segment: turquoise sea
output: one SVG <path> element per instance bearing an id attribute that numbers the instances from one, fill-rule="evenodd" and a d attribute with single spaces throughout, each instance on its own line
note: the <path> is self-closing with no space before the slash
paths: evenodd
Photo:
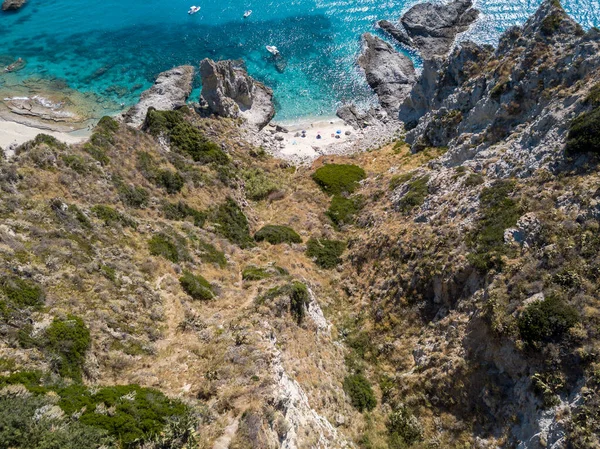
<path id="1" fill-rule="evenodd" d="M 419 0 L 168 0 L 31 0 L 19 13 L 0 13 L 0 61 L 9 61 L 21 56 L 28 64 L 18 75 L 24 79 L 38 76 L 65 81 L 72 88 L 97 94 L 115 102 L 127 105 L 135 102 L 141 91 L 149 86 L 159 72 L 180 64 L 196 64 L 203 58 L 245 60 L 250 74 L 274 88 L 279 120 L 286 120 L 309 116 L 332 115 L 340 103 L 349 100 L 365 104 L 373 100 L 373 95 L 355 66 L 362 32 L 373 31 L 373 23 L 379 19 L 395 19 Z M 475 4 L 485 15 L 469 33 L 470 38 L 483 42 L 494 43 L 502 30 L 511 25 L 522 23 L 538 6 L 542 0 L 481 0 Z M 600 25 L 600 0 L 565 0 L 564 6 L 586 28 Z M 265 50 L 265 45 L 276 45 L 288 63 L 281 74 Z M 191 16 L 186 13 L 191 5 L 201 6 L 200 12 Z M 250 9 L 254 12 L 247 20 L 242 18 L 243 12 Z"/>

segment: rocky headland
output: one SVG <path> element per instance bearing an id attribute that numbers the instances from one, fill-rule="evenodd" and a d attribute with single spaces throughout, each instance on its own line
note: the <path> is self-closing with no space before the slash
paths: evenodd
<path id="1" fill-rule="evenodd" d="M 27 1 L 28 0 L 4 0 L 2 4 L 2 10 L 5 11 L 14 11 L 19 9 L 24 6 Z"/>

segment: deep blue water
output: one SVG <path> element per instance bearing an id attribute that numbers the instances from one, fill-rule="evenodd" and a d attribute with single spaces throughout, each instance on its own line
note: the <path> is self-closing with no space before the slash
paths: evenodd
<path id="1" fill-rule="evenodd" d="M 119 103 L 132 104 L 159 72 L 184 63 L 197 65 L 205 56 L 215 59 L 245 59 L 250 74 L 274 88 L 279 119 L 333 114 L 340 102 L 350 99 L 362 103 L 373 101 L 373 95 L 354 64 L 360 48 L 359 38 L 362 33 L 373 30 L 373 23 L 379 19 L 395 19 L 419 0 L 304 0 L 278 1 L 268 0 L 31 0 L 19 13 L 0 13 L 0 62 L 23 57 L 28 65 L 19 73 L 20 77 L 42 76 L 66 81 L 71 88 L 95 93 Z M 481 42 L 494 43 L 502 30 L 511 25 L 522 23 L 538 6 L 542 0 L 489 0 L 476 3 L 485 15 L 469 36 Z M 564 5 L 585 28 L 600 25 L 600 0 L 565 0 Z M 265 45 L 277 45 L 288 64 L 282 74 L 278 72 L 265 49 Z M 202 7 L 198 14 L 189 17 L 186 10 L 194 4 Z M 241 15 L 248 9 L 253 9 L 252 17 L 244 20 Z"/>

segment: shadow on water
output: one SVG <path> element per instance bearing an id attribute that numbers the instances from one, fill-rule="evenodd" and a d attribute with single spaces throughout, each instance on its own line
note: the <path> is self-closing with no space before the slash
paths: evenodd
<path id="1" fill-rule="evenodd" d="M 353 86 L 340 63 L 340 53 L 336 48 L 330 19 L 323 15 L 303 15 L 273 21 L 231 22 L 216 26 L 194 23 L 179 25 L 166 24 L 138 25 L 109 32 L 105 31 L 71 35 L 67 38 L 49 34 L 32 35 L 5 44 L 3 53 L 26 58 L 29 63 L 25 74 L 65 79 L 73 88 L 93 91 L 116 101 L 130 103 L 136 100 L 140 92 L 150 84 L 158 73 L 181 64 L 197 65 L 205 56 L 214 59 L 243 59 L 251 75 L 274 89 L 276 98 L 284 109 L 295 95 L 301 100 L 323 102 L 322 107 L 334 111 L 336 102 L 353 94 L 353 88 L 357 96 L 370 94 L 364 86 Z M 265 49 L 265 45 L 276 45 L 285 59 L 285 65 L 275 62 Z M 200 86 L 197 79 L 194 86 Z"/>

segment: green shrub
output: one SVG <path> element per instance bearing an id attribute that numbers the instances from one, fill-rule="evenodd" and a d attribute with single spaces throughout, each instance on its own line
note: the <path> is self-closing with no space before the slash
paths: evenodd
<path id="1" fill-rule="evenodd" d="M 318 184 L 325 193 L 341 195 L 342 194 L 350 194 L 354 192 L 359 185 L 359 182 L 365 178 L 366 174 L 364 170 L 356 165 L 344 164 L 330 164 L 320 167 L 312 176 L 313 180 Z"/>
<path id="2" fill-rule="evenodd" d="M 264 171 L 258 168 L 252 168 L 254 169 L 249 169 L 242 172 L 242 176 L 245 182 L 245 189 L 246 195 L 249 199 L 257 201 L 265 199 L 272 193 L 278 190 L 278 185 L 267 176 Z"/>
<path id="3" fill-rule="evenodd" d="M 140 442 L 148 440 L 162 431 L 169 418 L 182 417 L 188 413 L 187 407 L 181 402 L 167 398 L 162 392 L 149 388 L 143 388 L 137 385 L 115 386 L 102 388 L 93 393 L 84 386 L 75 384 L 57 391 L 60 397 L 59 405 L 68 415 L 83 411 L 79 419 L 82 424 L 101 429 L 118 439 L 125 448 L 138 447 Z M 107 409 L 111 409 L 111 413 L 96 413 L 96 409 L 101 404 Z"/>
<path id="4" fill-rule="evenodd" d="M 208 281 L 203 277 L 199 275 L 195 275 L 188 271 L 184 271 L 182 276 L 180 277 L 179 281 L 184 291 L 191 297 L 196 300 L 209 300 L 214 298 L 214 292 L 212 287 Z"/>
<path id="5" fill-rule="evenodd" d="M 163 213 L 167 219 L 172 220 L 182 221 L 189 217 L 193 219 L 195 226 L 203 227 L 207 218 L 207 214 L 205 212 L 201 212 L 189 206 L 181 200 L 177 203 L 164 202 L 162 206 Z"/>
<path id="6" fill-rule="evenodd" d="M 62 154 L 61 158 L 64 164 L 76 172 L 80 174 L 84 174 L 91 171 L 91 167 L 87 163 L 84 158 L 78 155 L 72 154 Z"/>
<path id="7" fill-rule="evenodd" d="M 206 242 L 200 241 L 198 244 L 198 248 L 200 252 L 199 256 L 202 261 L 206 263 L 212 263 L 217 265 L 223 269 L 227 264 L 227 260 L 224 253 L 220 251 L 215 247 L 211 244 Z"/>
<path id="8" fill-rule="evenodd" d="M 286 226 L 276 225 L 266 225 L 255 234 L 254 238 L 257 242 L 266 241 L 273 245 L 284 243 L 301 243 L 302 239 L 294 230 Z"/>
<path id="9" fill-rule="evenodd" d="M 83 228 L 87 229 L 91 229 L 92 228 L 92 224 L 86 215 L 75 205 L 69 205 L 68 207 L 68 211 L 72 214 L 73 214 L 75 218 Z"/>
<path id="10" fill-rule="evenodd" d="M 254 246 L 253 240 L 251 236 L 248 222 L 246 217 L 243 212 L 237 204 L 232 198 L 227 198 L 226 202 L 221 205 L 212 211 L 211 215 L 211 219 L 216 225 L 216 229 L 221 235 L 242 248 L 248 248 Z"/>
<path id="11" fill-rule="evenodd" d="M 344 391 L 350 396 L 351 403 L 355 408 L 361 412 L 365 411 L 371 411 L 377 404 L 375 396 L 370 383 L 362 374 L 353 374 L 345 377 L 343 384 Z"/>
<path id="12" fill-rule="evenodd" d="M 143 208 L 147 207 L 150 197 L 149 192 L 145 189 L 139 186 L 131 186 L 121 185 L 118 190 L 121 200 L 125 205 L 136 208 Z"/>
<path id="13" fill-rule="evenodd" d="M 156 172 L 155 182 L 157 186 L 164 188 L 168 194 L 175 194 L 181 191 L 185 183 L 184 179 L 178 172 L 165 169 L 163 169 Z"/>
<path id="14" fill-rule="evenodd" d="M 332 220 L 335 228 L 339 230 L 340 226 L 351 223 L 352 220 L 355 214 L 360 211 L 363 203 L 363 198 L 359 196 L 354 198 L 348 198 L 338 195 L 334 195 L 331 201 L 329 209 L 326 211 L 326 215 Z"/>
<path id="15" fill-rule="evenodd" d="M 83 147 L 84 151 L 85 151 L 96 160 L 103 166 L 110 164 L 110 159 L 103 148 L 93 145 L 90 143 L 86 143 Z M 98 142 L 99 139 L 97 134 L 93 134 L 90 142 Z M 104 141 L 102 145 L 105 145 Z"/>
<path id="16" fill-rule="evenodd" d="M 161 233 L 153 236 L 149 241 L 149 250 L 151 255 L 163 257 L 172 262 L 176 263 L 187 259 L 187 253 L 183 242 L 177 242 L 166 234 Z"/>
<path id="17" fill-rule="evenodd" d="M 242 279 L 246 281 L 256 281 L 265 279 L 273 276 L 273 273 L 264 268 L 257 267 L 252 265 L 253 266 L 247 266 L 242 272 Z"/>
<path id="18" fill-rule="evenodd" d="M 290 312 L 296 321 L 299 326 L 304 319 L 306 307 L 310 301 L 310 299 L 307 287 L 303 283 L 295 281 L 291 284 L 289 288 L 290 302 Z"/>
<path id="19" fill-rule="evenodd" d="M 137 227 L 137 223 L 132 219 L 120 213 L 111 207 L 104 205 L 95 205 L 89 210 L 98 218 L 104 221 L 106 225 L 120 224 L 124 226 L 135 228 Z"/>
<path id="20" fill-rule="evenodd" d="M 421 206 L 424 202 L 428 194 L 428 188 L 429 176 L 426 175 L 411 181 L 408 185 L 408 189 L 402 198 L 398 201 L 397 206 L 398 210 L 406 214 L 410 212 L 415 208 Z"/>
<path id="21" fill-rule="evenodd" d="M 81 371 L 85 357 L 86 352 L 91 344 L 90 332 L 81 318 L 73 315 L 68 315 L 65 320 L 55 318 L 51 325 L 47 328 L 45 334 L 47 341 L 46 348 L 57 357 L 58 363 L 58 371 L 61 376 L 70 378 L 77 380 L 81 380 Z"/>
<path id="22" fill-rule="evenodd" d="M 541 301 L 528 305 L 518 319 L 518 326 L 521 337 L 526 343 L 547 342 L 560 340 L 563 335 L 567 331 L 579 321 L 579 317 L 576 310 L 557 297 L 552 296 Z"/>
<path id="23" fill-rule="evenodd" d="M 467 177 L 464 182 L 465 187 L 472 187 L 483 184 L 484 180 L 484 178 L 481 174 L 477 173 L 472 173 L 467 176 Z"/>
<path id="24" fill-rule="evenodd" d="M 563 18 L 561 14 L 557 12 L 553 12 L 542 20 L 541 29 L 542 33 L 548 36 L 552 34 L 559 29 L 561 23 Z"/>
<path id="25" fill-rule="evenodd" d="M 388 441 L 390 449 L 403 449 L 410 446 L 423 439 L 423 429 L 417 418 L 405 407 L 403 406 L 393 411 L 389 416 L 386 425 L 388 432 Z"/>
<path id="26" fill-rule="evenodd" d="M 414 174 L 413 172 L 407 172 L 409 173 L 405 173 L 393 176 L 390 180 L 389 187 L 389 189 L 393 191 L 394 190 L 405 183 L 409 181 L 413 178 Z"/>
<path id="27" fill-rule="evenodd" d="M 502 256 L 507 254 L 507 248 L 504 242 L 504 231 L 508 228 L 515 226 L 521 214 L 521 209 L 516 201 L 510 198 L 509 194 L 514 190 L 515 182 L 502 180 L 497 182 L 488 188 L 483 189 L 480 195 L 480 209 L 481 217 L 473 233 L 469 238 L 470 243 L 474 250 L 468 257 L 473 266 L 484 273 L 492 269 L 500 270 L 503 266 Z"/>
<path id="28" fill-rule="evenodd" d="M 149 132 L 155 136 L 163 135 L 169 138 L 171 145 L 181 152 L 188 154 L 195 162 L 206 163 L 227 164 L 229 160 L 228 156 L 224 153 L 218 145 L 210 141 L 204 136 L 200 130 L 184 119 L 184 113 L 177 111 L 160 111 L 150 108 L 147 114 L 144 126 Z"/>
<path id="29" fill-rule="evenodd" d="M 573 121 L 569 128 L 566 145 L 566 150 L 567 154 L 572 154 L 588 152 L 600 153 L 600 107 L 597 107 L 590 112 L 582 114 Z"/>
<path id="30" fill-rule="evenodd" d="M 109 116 L 103 116 L 99 121 L 96 126 L 97 129 L 101 129 L 107 132 L 111 132 L 113 133 L 119 130 L 119 123 L 113 118 Z"/>
<path id="31" fill-rule="evenodd" d="M 311 238 L 307 243 L 307 248 L 306 253 L 308 257 L 313 258 L 318 266 L 325 269 L 331 269 L 341 263 L 341 256 L 346 248 L 346 242 L 342 241 L 323 239 L 319 239 Z"/>
<path id="32" fill-rule="evenodd" d="M 586 103 L 591 105 L 595 107 L 600 105 L 600 83 L 596 83 L 590 90 L 590 91 L 585 100 Z"/>
<path id="33" fill-rule="evenodd" d="M 44 292 L 41 286 L 33 281 L 16 277 L 8 277 L 0 279 L 0 292 L 2 292 L 6 298 L 10 306 L 19 309 L 26 307 L 39 308 L 44 304 Z"/>

